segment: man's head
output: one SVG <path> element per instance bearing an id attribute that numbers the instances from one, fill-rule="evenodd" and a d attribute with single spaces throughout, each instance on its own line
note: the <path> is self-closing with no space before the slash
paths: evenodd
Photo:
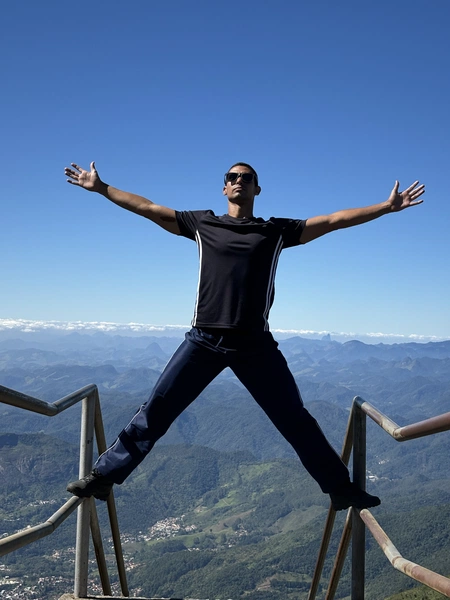
<path id="1" fill-rule="evenodd" d="M 238 162 L 230 167 L 224 176 L 224 184 L 223 193 L 228 199 L 231 202 L 239 204 L 249 200 L 253 201 L 254 197 L 260 194 L 261 189 L 258 183 L 258 176 L 256 170 L 250 165 L 243 162 Z"/>

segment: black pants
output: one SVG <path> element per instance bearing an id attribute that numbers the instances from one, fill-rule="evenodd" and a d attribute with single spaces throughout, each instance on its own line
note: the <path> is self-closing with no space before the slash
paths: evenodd
<path id="1" fill-rule="evenodd" d="M 269 332 L 248 335 L 227 330 L 205 330 L 193 328 L 172 357 L 158 380 L 148 401 L 143 404 L 109 449 L 99 457 L 95 466 L 102 475 L 106 475 L 116 483 L 122 483 L 151 450 L 157 440 L 164 435 L 174 421 L 221 371 L 229 367 L 251 394 L 278 430 L 293 447 L 305 467 L 320 486 L 323 492 L 330 492 L 349 480 L 348 470 L 326 439 L 316 421 L 304 407 L 298 388 L 277 343 Z"/>

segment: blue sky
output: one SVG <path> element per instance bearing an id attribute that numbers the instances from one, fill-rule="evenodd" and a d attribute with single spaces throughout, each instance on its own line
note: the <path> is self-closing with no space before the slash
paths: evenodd
<path id="1" fill-rule="evenodd" d="M 169 234 L 144 219 L 121 210 L 103 198 L 66 184 L 63 170 L 72 161 L 86 167 L 94 159 L 102 180 L 176 209 L 212 208 L 219 215 L 227 210 L 221 191 L 222 175 L 231 164 L 242 159 L 257 168 L 263 190 L 254 210 L 258 216 L 307 217 L 385 200 L 397 178 L 402 188 L 419 178 L 428 188 L 422 205 L 284 252 L 280 258 L 275 301 L 270 321 L 273 328 L 339 332 L 378 332 L 450 338 L 449 296 L 450 202 L 447 183 L 450 160 L 450 3 L 446 0 L 421 1 L 339 2 L 189 2 L 116 1 L 69 4 L 54 1 L 9 3 L 2 8 L 0 48 L 3 93 L 0 98 L 2 184 L 0 249 L 2 256 L 0 319 L 20 319 L 188 324 L 192 316 L 198 273 L 196 244 Z"/>

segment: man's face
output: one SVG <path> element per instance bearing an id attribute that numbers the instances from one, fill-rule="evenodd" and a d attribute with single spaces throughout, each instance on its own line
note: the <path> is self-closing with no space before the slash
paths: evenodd
<path id="1" fill-rule="evenodd" d="M 260 187 L 256 184 L 254 176 L 250 182 L 245 182 L 240 174 L 246 173 L 252 175 L 254 173 L 247 167 L 238 165 L 231 168 L 228 172 L 229 174 L 236 173 L 237 177 L 235 181 L 226 181 L 223 190 L 223 194 L 227 197 L 230 202 L 241 205 L 249 201 L 253 201 L 254 197 L 260 193 Z"/>

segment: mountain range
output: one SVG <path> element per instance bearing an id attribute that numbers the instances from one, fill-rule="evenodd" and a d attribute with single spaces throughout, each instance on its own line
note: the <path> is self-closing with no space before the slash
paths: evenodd
<path id="1" fill-rule="evenodd" d="M 176 421 L 149 457 L 117 492 L 122 530 L 130 536 L 130 560 L 157 568 L 158 577 L 132 576 L 135 589 L 158 594 L 195 593 L 197 597 L 209 597 L 208 589 L 218 597 L 237 597 L 241 589 L 249 600 L 302 599 L 313 567 L 327 503 L 316 484 L 309 478 L 289 447 L 229 369 L 222 373 Z M 314 340 L 295 337 L 278 341 L 302 393 L 306 405 L 336 449 L 340 451 L 353 396 L 360 395 L 401 425 L 425 419 L 450 410 L 450 341 L 426 343 L 366 344 L 356 340 L 343 343 L 330 339 Z M 4 337 L 0 340 L 0 385 L 52 402 L 92 382 L 98 385 L 108 443 L 119 432 L 145 398 L 181 339 L 167 337 L 72 333 L 64 335 Z M 368 490 L 381 495 L 383 501 L 378 513 L 404 555 L 444 574 L 450 555 L 445 540 L 450 539 L 443 522 L 450 503 L 449 432 L 400 445 L 368 420 Z M 50 514 L 47 503 L 63 499 L 66 480 L 74 477 L 77 469 L 80 410 L 79 405 L 52 419 L 0 403 L 0 428 L 1 514 L 9 532 Z M 412 583 L 391 570 L 378 548 L 368 541 L 371 565 L 367 598 L 381 600 L 380 590 L 402 591 Z M 169 540 L 138 539 L 139 531 L 150 531 L 166 518 L 180 519 L 187 514 L 197 533 L 174 534 Z M 42 541 L 33 549 L 27 549 L 5 563 L 13 576 L 31 560 L 48 572 L 51 566 L 49 543 Z M 59 539 L 61 551 L 70 546 L 65 533 L 58 533 L 51 543 Z M 346 598 L 349 573 L 347 565 L 339 598 Z"/>

